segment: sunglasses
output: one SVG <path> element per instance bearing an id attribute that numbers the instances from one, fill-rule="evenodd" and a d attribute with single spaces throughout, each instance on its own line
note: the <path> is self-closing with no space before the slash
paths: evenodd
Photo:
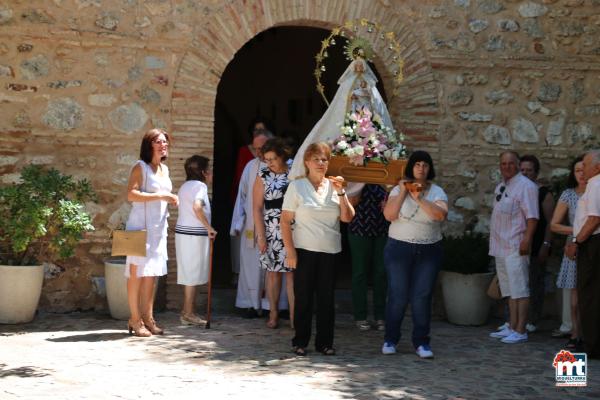
<path id="1" fill-rule="evenodd" d="M 505 197 L 507 197 L 507 193 L 505 193 L 506 186 L 501 186 L 499 189 L 499 194 L 497 194 L 496 199 L 496 201 L 500 201 L 502 197 L 503 193 Z"/>

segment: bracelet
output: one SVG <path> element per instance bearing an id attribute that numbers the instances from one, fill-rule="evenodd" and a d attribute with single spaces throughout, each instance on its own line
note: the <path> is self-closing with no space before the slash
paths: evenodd
<path id="1" fill-rule="evenodd" d="M 335 193 L 339 196 L 343 196 L 346 195 L 346 191 L 344 190 L 340 193 Z"/>

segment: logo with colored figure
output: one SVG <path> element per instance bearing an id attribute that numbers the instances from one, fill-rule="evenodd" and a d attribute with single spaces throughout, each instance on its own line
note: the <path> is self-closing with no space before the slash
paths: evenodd
<path id="1" fill-rule="evenodd" d="M 556 386 L 587 386 L 587 353 L 572 353 L 567 350 L 562 350 L 555 355 L 552 366 L 555 368 L 555 376 Z"/>

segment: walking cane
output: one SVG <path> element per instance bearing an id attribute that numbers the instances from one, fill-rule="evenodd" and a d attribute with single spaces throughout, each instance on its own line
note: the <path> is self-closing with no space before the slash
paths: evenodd
<path id="1" fill-rule="evenodd" d="M 205 328 L 210 330 L 211 310 L 212 284 L 212 279 L 213 257 L 213 251 L 214 239 L 211 238 L 210 241 L 209 265 L 208 286 L 207 309 L 206 317 L 206 321 Z"/>

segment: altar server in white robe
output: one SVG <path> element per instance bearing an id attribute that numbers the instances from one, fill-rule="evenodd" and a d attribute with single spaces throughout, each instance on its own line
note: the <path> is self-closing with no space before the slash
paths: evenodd
<path id="1" fill-rule="evenodd" d="M 257 152 L 257 157 L 246 164 L 241 177 L 233 214 L 230 232 L 231 237 L 240 235 L 239 259 L 240 263 L 240 269 L 235 306 L 239 308 L 253 310 L 270 309 L 268 302 L 264 298 L 261 302 L 265 276 L 264 270 L 260 267 L 259 256 L 254 235 L 252 189 L 260 168 L 267 166 L 261 160 L 263 154 L 260 150 L 266 141 L 274 135 L 267 131 L 253 138 L 253 146 Z M 280 298 L 279 310 L 288 309 L 287 294 L 284 289 Z"/>

